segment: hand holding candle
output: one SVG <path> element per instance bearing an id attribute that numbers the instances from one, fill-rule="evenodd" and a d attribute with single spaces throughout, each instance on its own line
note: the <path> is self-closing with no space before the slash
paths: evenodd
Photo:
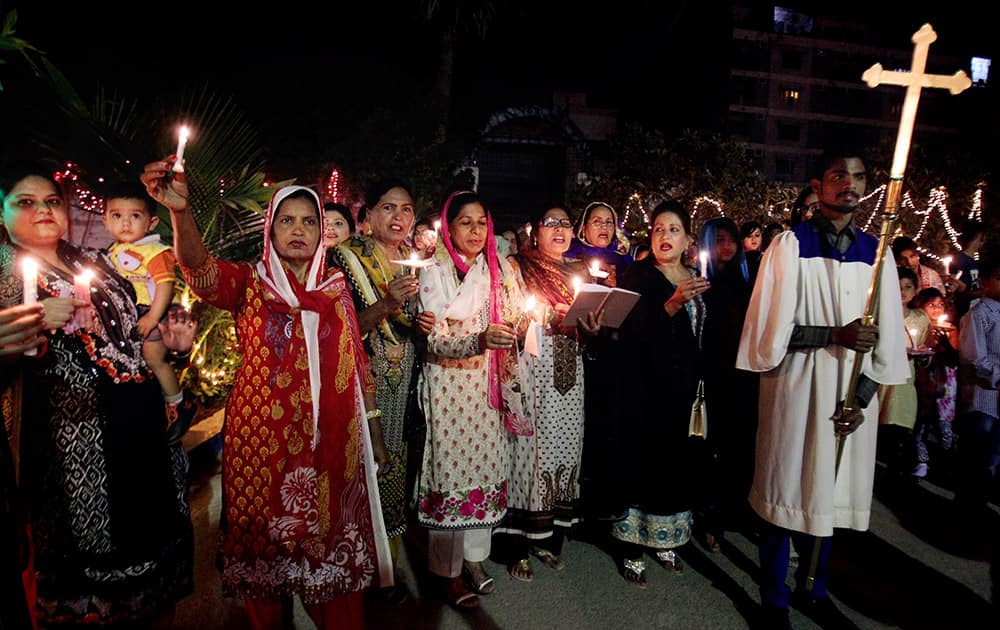
<path id="1" fill-rule="evenodd" d="M 920 331 L 916 328 L 909 328 L 908 330 L 909 338 L 911 343 L 911 347 L 914 349 L 918 348 L 917 337 Z"/>
<path id="2" fill-rule="evenodd" d="M 182 125 L 179 130 L 178 137 L 178 143 L 176 153 L 176 158 L 173 165 L 172 170 L 175 173 L 184 173 L 184 153 L 190 132 L 188 126 Z"/>

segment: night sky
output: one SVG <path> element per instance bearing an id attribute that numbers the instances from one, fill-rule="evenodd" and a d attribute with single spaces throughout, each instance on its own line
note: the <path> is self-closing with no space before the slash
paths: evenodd
<path id="1" fill-rule="evenodd" d="M 437 37 L 421 19 L 419 2 L 306 3 L 288 0 L 273 3 L 266 12 L 248 12 L 249 2 L 208 10 L 209 2 L 129 3 L 119 8 L 103 2 L 60 4 L 38 1 L 6 2 L 0 9 L 19 8 L 18 34 L 42 49 L 84 95 L 99 86 L 141 98 L 207 85 L 221 95 L 234 95 L 270 146 L 294 134 L 348 134 L 357 118 L 373 106 L 405 106 L 430 94 L 437 67 Z M 489 113 L 516 104 L 549 104 L 554 90 L 587 92 L 591 106 L 619 108 L 623 117 L 670 130 L 682 127 L 709 128 L 718 125 L 724 105 L 728 47 L 732 27 L 730 2 L 620 0 L 586 9 L 582 2 L 499 0 L 484 39 L 468 32 L 459 33 L 454 86 L 455 108 L 464 124 L 481 127 Z M 984 46 L 994 46 L 993 39 L 978 35 L 989 21 L 980 16 L 964 23 L 966 2 L 959 0 L 924 16 L 909 8 L 905 17 L 890 20 L 893 3 L 874 3 L 861 14 L 885 25 L 885 36 L 900 47 L 921 22 L 932 21 L 942 41 L 967 46 L 981 37 Z M 9 87 L 3 98 L 18 98 L 8 70 L 15 60 L 0 68 L 0 78 Z M 792 6 L 818 3 L 785 2 Z"/>

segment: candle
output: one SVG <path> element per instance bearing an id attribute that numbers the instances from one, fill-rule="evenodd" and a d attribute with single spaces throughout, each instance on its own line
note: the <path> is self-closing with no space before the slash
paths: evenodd
<path id="1" fill-rule="evenodd" d="M 25 257 L 22 262 L 23 286 L 23 304 L 28 305 L 37 303 L 37 295 L 38 267 L 37 263 L 33 258 Z"/>
<path id="2" fill-rule="evenodd" d="M 945 256 L 942 260 L 942 261 L 945 266 L 946 273 L 951 274 L 951 270 L 950 267 L 952 260 L 952 256 Z"/>
<path id="3" fill-rule="evenodd" d="M 79 327 L 84 329 L 88 329 L 92 327 L 91 306 L 92 304 L 90 286 L 93 276 L 93 271 L 89 269 L 85 269 L 78 275 L 74 276 L 74 297 L 87 303 L 83 306 L 77 307 L 74 312 L 74 319 Z"/>
<path id="4" fill-rule="evenodd" d="M 74 298 L 85 301 L 89 307 L 91 303 L 90 284 L 93 278 L 93 271 L 89 269 L 84 269 L 81 274 L 74 276 Z"/>
<path id="5" fill-rule="evenodd" d="M 37 263 L 33 258 L 25 257 L 22 262 L 23 286 L 23 303 L 27 305 L 37 303 L 37 295 L 38 267 Z M 37 347 L 33 347 L 24 351 L 25 356 L 37 356 Z"/>
<path id="6" fill-rule="evenodd" d="M 525 301 L 524 306 L 524 312 L 528 312 L 532 311 L 535 307 L 536 303 L 536 298 L 532 295 L 528 295 Z"/>
<path id="7" fill-rule="evenodd" d="M 419 259 L 419 255 L 415 252 L 410 253 L 410 262 L 414 264 L 410 268 L 410 275 L 415 277 L 416 273 L 416 264 Z"/>
<path id="8" fill-rule="evenodd" d="M 908 331 L 912 348 L 916 349 L 918 345 L 917 342 L 917 336 L 920 331 L 916 328 L 909 328 Z"/>
<path id="9" fill-rule="evenodd" d="M 580 277 L 574 275 L 572 282 L 574 289 L 574 297 L 577 295 L 582 285 L 582 281 Z"/>
<path id="10" fill-rule="evenodd" d="M 526 225 L 526 235 L 530 237 L 532 229 L 532 225 L 529 223 L 527 224 Z"/>
<path id="11" fill-rule="evenodd" d="M 607 278 L 609 275 L 609 273 L 601 270 L 599 264 L 598 260 L 593 260 L 590 267 L 589 272 L 592 277 L 599 278 Z"/>
<path id="12" fill-rule="evenodd" d="M 700 276 L 707 279 L 707 266 L 708 252 L 705 250 L 701 250 L 699 253 L 700 267 Z"/>
<path id="13" fill-rule="evenodd" d="M 936 318 L 936 323 L 938 327 L 944 327 L 948 325 L 947 319 L 947 315 L 941 315 Z"/>
<path id="14" fill-rule="evenodd" d="M 172 168 L 172 171 L 176 173 L 184 173 L 184 167 L 183 163 L 185 147 L 190 133 L 188 127 L 182 125 L 179 130 L 178 137 L 178 143 L 176 151 L 176 158 Z"/>
<path id="15" fill-rule="evenodd" d="M 439 220 L 435 220 L 433 224 L 434 228 L 434 232 L 439 232 L 441 228 L 441 221 Z"/>

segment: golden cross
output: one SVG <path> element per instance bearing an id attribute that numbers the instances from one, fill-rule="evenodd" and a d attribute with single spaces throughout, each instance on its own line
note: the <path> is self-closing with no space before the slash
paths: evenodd
<path id="1" fill-rule="evenodd" d="M 900 123 L 892 166 L 890 174 L 892 178 L 901 178 L 905 169 L 921 89 L 925 87 L 946 88 L 955 96 L 971 86 L 971 81 L 964 71 L 960 70 L 953 75 L 924 74 L 929 46 L 938 38 L 930 24 L 924 24 L 911 38 L 915 45 L 913 58 L 910 71 L 886 71 L 878 62 L 863 73 L 862 78 L 872 89 L 883 83 L 907 87 Z"/>

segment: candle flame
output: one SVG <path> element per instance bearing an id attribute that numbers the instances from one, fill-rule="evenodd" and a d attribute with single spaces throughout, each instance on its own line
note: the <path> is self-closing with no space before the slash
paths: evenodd
<path id="1" fill-rule="evenodd" d="M 38 264 L 33 258 L 29 257 L 24 257 L 22 261 L 22 270 L 25 275 L 37 275 L 38 268 Z"/>
<path id="2" fill-rule="evenodd" d="M 536 304 L 535 296 L 529 295 L 525 301 L 524 307 L 525 311 L 529 311 L 533 310 Z"/>
<path id="3" fill-rule="evenodd" d="M 574 288 L 574 294 L 578 293 L 582 285 L 582 281 L 580 277 L 574 275 L 572 281 Z"/>
<path id="4" fill-rule="evenodd" d="M 701 250 L 699 254 L 699 257 L 702 264 L 706 264 L 708 256 L 708 252 L 705 250 Z"/>
<path id="5" fill-rule="evenodd" d="M 434 224 L 434 231 L 436 232 L 440 231 L 441 227 L 441 221 L 439 220 L 435 220 L 433 226 Z"/>
<path id="6" fill-rule="evenodd" d="M 189 139 L 190 132 L 189 128 L 185 125 L 182 125 L 179 130 L 179 138 L 181 142 L 185 142 Z"/>
<path id="7" fill-rule="evenodd" d="M 942 260 L 942 261 L 946 266 L 950 266 L 950 265 L 952 261 L 952 256 L 945 256 Z"/>
<path id="8" fill-rule="evenodd" d="M 84 269 L 80 274 L 75 277 L 80 281 L 88 284 L 93 280 L 94 272 L 90 269 Z"/>
<path id="9" fill-rule="evenodd" d="M 910 328 L 909 331 L 911 335 L 911 336 L 916 337 L 919 331 L 917 328 Z"/>
<path id="10" fill-rule="evenodd" d="M 599 264 L 597 260 L 593 260 L 590 269 L 591 275 L 596 275 L 596 273 L 600 271 L 600 269 Z"/>
<path id="11" fill-rule="evenodd" d="M 946 323 L 947 319 L 947 315 L 941 315 L 937 317 L 937 323 L 940 325 Z"/>

